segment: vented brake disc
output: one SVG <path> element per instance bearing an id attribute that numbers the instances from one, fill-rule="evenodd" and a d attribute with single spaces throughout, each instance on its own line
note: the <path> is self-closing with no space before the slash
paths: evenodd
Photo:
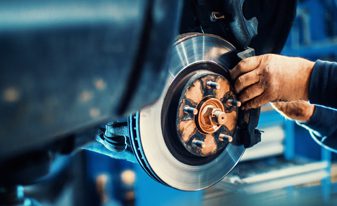
<path id="1" fill-rule="evenodd" d="M 250 54 L 249 50 L 238 53 L 232 44 L 217 36 L 206 34 L 188 34 L 178 39 L 172 48 L 168 65 L 169 75 L 162 95 L 154 104 L 145 108 L 139 112 L 130 116 L 127 121 L 117 121 L 106 125 L 106 130 L 101 132 L 97 139 L 111 151 L 129 152 L 123 156 L 135 156 L 139 163 L 150 176 L 162 183 L 178 189 L 191 191 L 203 189 L 212 185 L 219 181 L 237 164 L 245 149 L 257 143 L 260 139 L 259 131 L 255 130 L 260 110 L 244 111 L 238 109 L 239 103 L 236 98 L 229 75 L 229 69 L 233 68 L 244 54 Z"/>
<path id="2" fill-rule="evenodd" d="M 131 142 L 138 160 L 146 171 L 157 180 L 172 187 L 183 190 L 199 190 L 210 186 L 221 180 L 237 163 L 245 150 L 243 146 L 237 146 L 231 143 L 237 124 L 237 115 L 236 98 L 233 92 L 228 76 L 228 68 L 233 63 L 229 62 L 231 53 L 235 52 L 235 48 L 228 42 L 216 36 L 200 34 L 192 34 L 179 39 L 175 44 L 171 53 L 169 68 L 169 77 L 161 97 L 156 103 L 144 109 L 132 116 L 130 120 L 132 129 Z"/>

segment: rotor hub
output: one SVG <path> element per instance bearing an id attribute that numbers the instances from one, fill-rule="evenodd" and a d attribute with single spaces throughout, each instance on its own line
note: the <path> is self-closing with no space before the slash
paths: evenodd
<path id="1" fill-rule="evenodd" d="M 177 131 L 180 141 L 188 152 L 194 155 L 204 157 L 214 155 L 222 150 L 226 145 L 232 141 L 237 122 L 237 108 L 229 103 L 236 101 L 236 97 L 231 88 L 230 83 L 224 76 L 210 71 L 199 71 L 190 77 L 185 86 L 180 97 L 177 115 Z"/>

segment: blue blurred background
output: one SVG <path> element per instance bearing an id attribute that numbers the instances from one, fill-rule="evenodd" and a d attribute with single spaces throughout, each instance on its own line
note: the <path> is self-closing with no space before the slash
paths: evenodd
<path id="1" fill-rule="evenodd" d="M 104 184 L 103 190 L 99 190 L 106 195 L 106 201 L 101 205 L 184 205 L 188 204 L 195 205 L 201 205 L 207 194 L 215 191 L 197 192 L 183 192 L 172 189 L 159 184 L 146 175 L 144 171 L 137 165 L 129 163 L 125 161 L 116 160 L 89 152 L 83 152 L 82 157 L 86 162 L 85 175 L 83 175 L 84 185 L 100 188 L 100 184 Z M 337 0 L 302 0 L 298 2 L 297 15 L 286 45 L 282 52 L 284 55 L 304 57 L 314 61 L 318 59 L 337 61 Z M 262 114 L 260 121 L 260 128 L 279 127 L 283 129 L 284 138 L 282 140 L 282 146 L 280 150 L 267 155 L 261 155 L 253 160 L 249 160 L 250 164 L 253 162 L 262 161 L 271 163 L 270 158 L 278 158 L 283 157 L 287 160 L 292 161 L 296 159 L 304 159 L 315 162 L 323 162 L 327 163 L 323 170 L 328 174 L 315 183 L 315 191 L 322 191 L 324 198 L 330 199 L 336 191 L 337 186 L 334 185 L 334 176 L 336 176 L 333 163 L 337 156 L 325 150 L 312 140 L 308 132 L 291 121 L 286 120 L 267 106 Z M 90 193 L 92 197 L 84 201 L 92 201 L 94 206 L 99 198 L 102 200 L 102 193 L 96 200 L 92 198 L 95 190 Z M 265 166 L 259 166 L 259 170 Z M 287 195 L 289 191 L 295 191 L 292 189 L 287 191 Z M 311 186 L 307 189 L 313 190 Z"/>

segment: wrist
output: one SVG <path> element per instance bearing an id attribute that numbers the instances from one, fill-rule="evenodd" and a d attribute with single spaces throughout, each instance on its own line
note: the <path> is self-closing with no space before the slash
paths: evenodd
<path id="1" fill-rule="evenodd" d="M 301 80 L 302 80 L 302 84 L 301 88 L 299 88 L 301 93 L 299 95 L 299 99 L 307 101 L 308 100 L 308 96 L 309 90 L 310 79 L 313 69 L 315 63 L 311 61 L 304 59 L 302 59 L 301 63 L 300 61 L 301 66 L 300 73 L 298 74 Z M 312 116 L 312 113 L 311 114 Z"/>
<path id="2" fill-rule="evenodd" d="M 311 118 L 313 115 L 315 108 L 316 107 L 312 104 L 308 104 L 308 106 L 306 110 L 305 109 L 305 113 L 302 120 L 299 121 L 301 122 L 308 122 Z"/>

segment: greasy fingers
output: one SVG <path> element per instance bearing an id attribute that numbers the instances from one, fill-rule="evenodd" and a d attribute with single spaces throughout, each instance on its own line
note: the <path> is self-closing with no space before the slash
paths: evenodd
<path id="1" fill-rule="evenodd" d="M 269 101 L 269 99 L 265 97 L 266 96 L 262 94 L 262 95 L 259 96 L 249 101 L 244 104 L 243 109 L 247 110 L 250 109 L 254 109 L 262 106 L 263 105 L 268 103 Z"/>
<path id="2" fill-rule="evenodd" d="M 255 57 L 250 57 L 243 60 L 238 63 L 230 72 L 231 78 L 234 80 L 236 80 L 240 75 L 251 71 L 255 69 L 259 66 L 261 57 L 259 56 L 253 56 Z"/>
<path id="3" fill-rule="evenodd" d="M 260 85 L 262 84 L 256 83 L 258 84 L 255 84 L 242 91 L 239 96 L 239 100 L 243 103 L 247 102 L 247 101 L 251 100 L 256 97 L 260 96 L 264 92 L 264 88 Z"/>
<path id="4" fill-rule="evenodd" d="M 309 80 L 314 63 L 304 59 L 271 54 L 266 54 L 259 56 L 251 57 L 243 60 L 234 68 L 230 72 L 231 77 L 234 82 L 234 87 L 235 91 L 239 96 L 240 101 L 243 103 L 243 108 L 247 109 L 252 108 L 256 108 L 266 103 L 270 102 L 281 101 L 306 100 L 308 95 Z"/>
<path id="5" fill-rule="evenodd" d="M 234 87 L 236 92 L 239 93 L 244 89 L 247 87 L 259 82 L 260 80 L 260 76 L 257 69 L 256 69 L 252 71 L 251 71 L 240 76 L 239 76 L 235 82 L 235 83 Z"/>

